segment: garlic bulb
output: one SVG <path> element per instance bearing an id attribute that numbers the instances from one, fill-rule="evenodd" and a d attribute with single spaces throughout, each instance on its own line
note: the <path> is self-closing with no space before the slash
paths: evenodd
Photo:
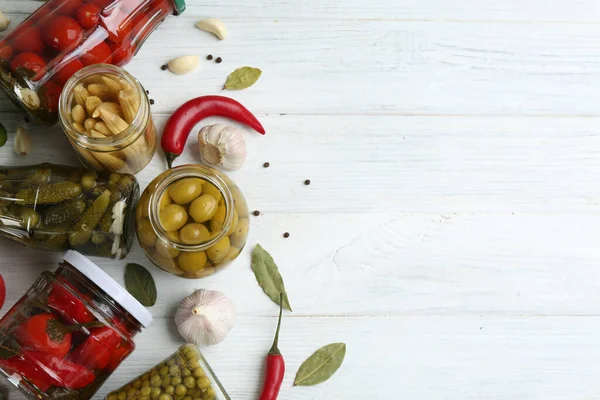
<path id="1" fill-rule="evenodd" d="M 175 315 L 175 322 L 182 337 L 189 343 L 195 344 L 199 347 L 204 347 L 216 344 L 221 342 L 233 327 L 235 316 L 235 311 L 233 303 L 223 294 L 217 291 L 200 289 L 184 299 L 180 304 Z"/>
<path id="2" fill-rule="evenodd" d="M 245 161 L 247 152 L 245 140 L 242 132 L 236 128 L 222 124 L 216 124 L 214 125 L 206 126 L 201 129 L 198 135 L 199 147 L 199 152 L 202 159 L 206 164 L 213 166 L 218 166 L 228 170 L 237 170 L 242 167 Z"/>

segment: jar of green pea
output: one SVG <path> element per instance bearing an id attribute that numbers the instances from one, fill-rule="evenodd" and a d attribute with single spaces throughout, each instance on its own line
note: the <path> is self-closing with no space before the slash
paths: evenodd
<path id="1" fill-rule="evenodd" d="M 198 348 L 190 344 L 186 344 L 165 360 L 119 389 L 108 394 L 105 400 L 230 400 L 230 398 Z"/>

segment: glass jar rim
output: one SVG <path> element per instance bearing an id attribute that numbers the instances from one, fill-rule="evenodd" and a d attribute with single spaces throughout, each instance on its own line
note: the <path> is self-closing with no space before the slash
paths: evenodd
<path id="1" fill-rule="evenodd" d="M 169 174 L 168 176 L 162 178 L 149 198 L 149 208 L 148 212 L 149 218 L 152 228 L 160 240 L 162 240 L 177 250 L 186 252 L 203 251 L 214 245 L 226 236 L 233 222 L 234 212 L 234 202 L 233 195 L 227 184 L 220 175 L 220 172 L 209 167 L 196 164 L 186 164 L 168 170 L 160 175 Z M 219 234 L 213 237 L 209 240 L 195 245 L 188 245 L 173 241 L 166 236 L 167 232 L 162 226 L 159 219 L 160 208 L 160 200 L 167 190 L 174 182 L 186 178 L 199 178 L 207 181 L 212 184 L 219 190 L 223 197 L 225 204 L 226 213 L 225 218 L 220 230 Z"/>
<path id="2" fill-rule="evenodd" d="M 138 137 L 142 135 L 149 120 L 149 100 L 146 93 L 141 84 L 134 76 L 122 68 L 111 64 L 94 64 L 85 67 L 73 74 L 64 86 L 59 101 L 59 118 L 60 124 L 67 136 L 81 146 L 91 151 L 104 152 L 116 151 L 119 147 L 125 147 L 135 141 Z M 131 87 L 136 89 L 136 94 L 140 99 L 140 106 L 134 119 L 124 131 L 118 134 L 104 138 L 95 138 L 87 135 L 76 130 L 68 117 L 69 113 L 67 112 L 72 102 L 74 88 L 85 80 L 100 73 L 111 75 L 121 78 L 124 78 Z"/>

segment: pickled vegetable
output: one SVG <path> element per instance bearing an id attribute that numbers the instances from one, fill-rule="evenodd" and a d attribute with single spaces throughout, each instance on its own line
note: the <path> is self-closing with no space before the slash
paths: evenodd
<path id="1" fill-rule="evenodd" d="M 69 199 L 77 198 L 82 192 L 82 188 L 79 184 L 69 181 L 64 181 L 50 184 L 45 184 L 35 187 L 23 189 L 17 192 L 15 196 L 19 203 L 28 205 L 41 204 L 50 204 L 59 203 Z"/>
<path id="2" fill-rule="evenodd" d="M 111 193 L 109 190 L 105 190 L 103 194 L 96 199 L 90 208 L 88 208 L 83 216 L 77 221 L 73 227 L 73 231 L 69 237 L 69 241 L 72 246 L 80 246 L 88 242 L 91 238 L 93 232 L 107 209 L 110 202 L 110 197 Z"/>
<path id="3" fill-rule="evenodd" d="M 78 199 L 73 200 L 68 200 L 62 203 L 49 207 L 44 214 L 44 223 L 49 226 L 54 226 L 79 219 L 84 213 L 86 206 L 85 201 Z"/>

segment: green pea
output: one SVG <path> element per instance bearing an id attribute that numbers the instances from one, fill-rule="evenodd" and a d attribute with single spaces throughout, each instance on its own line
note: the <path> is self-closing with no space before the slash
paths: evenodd
<path id="1" fill-rule="evenodd" d="M 193 397 L 193 400 L 203 400 L 201 396 L 195 396 L 197 397 Z"/>
<path id="2" fill-rule="evenodd" d="M 156 400 L 160 396 L 161 392 L 160 388 L 156 387 L 152 388 L 150 395 L 151 397 L 151 399 Z"/>
<path id="3" fill-rule="evenodd" d="M 178 396 L 185 396 L 187 393 L 187 389 L 185 385 L 180 384 L 175 387 L 175 394 Z"/>
<path id="4" fill-rule="evenodd" d="M 184 367 L 181 372 L 183 377 L 187 377 L 191 376 L 191 371 L 187 368 Z"/>
<path id="5" fill-rule="evenodd" d="M 110 394 L 107 398 L 107 400 L 118 400 L 118 396 L 114 392 Z"/>
<path id="6" fill-rule="evenodd" d="M 164 388 L 168 387 L 171 383 L 171 380 L 169 376 L 165 376 L 162 381 L 162 387 Z"/>
<path id="7" fill-rule="evenodd" d="M 188 395 L 189 396 L 186 396 L 182 399 L 185 400 L 192 400 L 192 397 Z"/>
<path id="8" fill-rule="evenodd" d="M 172 366 L 175 365 L 175 360 L 176 359 L 172 358 L 168 360 L 167 363 L 168 366 Z"/>
<path id="9" fill-rule="evenodd" d="M 156 386 L 160 384 L 161 380 L 162 380 L 160 376 L 156 374 L 153 374 L 150 379 L 150 383 L 152 386 Z"/>
<path id="10" fill-rule="evenodd" d="M 169 367 L 165 365 L 160 368 L 160 374 L 161 376 L 165 376 L 167 375 L 169 371 Z"/>
<path id="11" fill-rule="evenodd" d="M 176 386 L 182 383 L 182 380 L 180 376 L 175 376 L 171 378 L 171 384 L 174 386 Z"/>
<path id="12" fill-rule="evenodd" d="M 205 374 L 202 368 L 200 367 L 198 367 L 194 369 L 193 374 L 194 377 L 199 378 L 205 375 Z"/>
<path id="13" fill-rule="evenodd" d="M 159 396 L 158 400 L 172 400 L 172 396 L 171 396 L 168 394 L 164 393 Z"/>
<path id="14" fill-rule="evenodd" d="M 170 394 L 168 395 L 173 395 L 175 391 L 175 390 L 174 386 L 170 385 L 165 388 L 165 393 Z"/>
<path id="15" fill-rule="evenodd" d="M 149 396 L 151 393 L 152 389 L 148 386 L 143 386 L 140 393 L 145 396 Z"/>
<path id="16" fill-rule="evenodd" d="M 198 360 L 197 359 L 193 359 L 188 362 L 188 367 L 190 370 L 194 370 L 198 368 L 199 366 Z"/>
<path id="17" fill-rule="evenodd" d="M 118 400 L 126 400 L 127 398 L 127 393 L 124 391 L 120 391 L 117 396 L 118 398 Z"/>
<path id="18" fill-rule="evenodd" d="M 127 397 L 129 398 L 133 397 L 138 393 L 138 389 L 137 389 L 133 387 L 127 391 Z"/>
<path id="19" fill-rule="evenodd" d="M 197 385 L 204 390 L 209 388 L 211 386 L 210 384 L 210 380 L 205 376 L 197 379 Z"/>
<path id="20" fill-rule="evenodd" d="M 138 400 L 150 400 L 150 397 L 148 396 L 144 396 L 142 395 L 136 398 Z"/>
<path id="21" fill-rule="evenodd" d="M 191 389 L 196 387 L 196 382 L 194 378 L 190 376 L 187 377 L 186 376 L 183 382 L 186 387 Z"/>
<path id="22" fill-rule="evenodd" d="M 175 365 L 172 365 L 169 370 L 169 374 L 172 376 L 179 376 L 181 375 L 181 371 L 179 367 Z"/>
<path id="23" fill-rule="evenodd" d="M 141 386 L 141 380 L 137 379 L 139 380 L 137 380 L 132 383 L 132 387 L 135 388 L 140 388 Z"/>
<path id="24" fill-rule="evenodd" d="M 182 366 L 185 365 L 185 361 L 184 358 L 178 355 L 177 357 L 176 355 L 175 361 L 178 366 Z"/>

